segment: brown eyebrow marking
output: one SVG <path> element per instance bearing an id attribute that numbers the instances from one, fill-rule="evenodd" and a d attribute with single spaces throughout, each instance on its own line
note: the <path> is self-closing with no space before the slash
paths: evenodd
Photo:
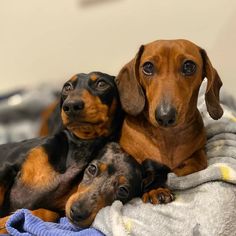
<path id="1" fill-rule="evenodd" d="M 78 77 L 79 76 L 75 75 L 68 81 L 72 82 L 76 81 Z"/>
<path id="2" fill-rule="evenodd" d="M 125 176 L 120 176 L 118 181 L 120 185 L 121 183 L 121 185 L 127 183 L 127 178 L 126 180 Z"/>
<path id="3" fill-rule="evenodd" d="M 96 74 L 92 74 L 90 77 L 90 78 L 92 81 L 96 81 L 98 78 Z"/>
<path id="4" fill-rule="evenodd" d="M 99 168 L 101 172 L 105 172 L 107 169 L 108 168 L 107 164 L 103 163 L 101 163 L 100 165 L 99 163 Z"/>

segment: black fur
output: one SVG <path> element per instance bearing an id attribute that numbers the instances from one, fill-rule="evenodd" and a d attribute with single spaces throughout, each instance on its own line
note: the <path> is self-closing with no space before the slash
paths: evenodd
<path id="1" fill-rule="evenodd" d="M 40 208 L 51 209 L 58 212 L 64 210 L 61 206 L 63 200 L 78 183 L 84 170 L 89 162 L 97 155 L 99 150 L 109 141 L 117 138 L 122 121 L 120 114 L 122 114 L 119 102 L 118 94 L 114 82 L 114 77 L 99 72 L 95 72 L 106 81 L 111 84 L 111 89 L 103 93 L 94 91 L 89 84 L 93 80 L 90 80 L 90 74 L 79 74 L 74 82 L 77 83 L 76 87 L 93 92 L 94 97 L 99 96 L 105 104 L 109 104 L 112 96 L 118 101 L 114 117 L 110 128 L 112 133 L 108 136 L 100 136 L 90 139 L 82 139 L 77 137 L 71 132 L 66 127 L 62 128 L 62 122 L 60 118 L 60 106 L 56 107 L 56 111 L 51 117 L 57 117 L 55 123 L 59 121 L 51 130 L 53 134 L 50 136 L 32 139 L 16 143 L 12 143 L 0 145 L 0 186 L 6 190 L 0 193 L 4 199 L 0 209 L 0 216 L 2 217 L 19 208 L 27 208 L 32 210 Z M 42 180 L 41 186 L 36 188 L 33 184 L 29 186 L 21 179 L 23 166 L 30 154 L 36 148 L 40 148 L 47 157 L 47 166 L 45 168 L 51 168 L 53 178 L 47 182 Z M 35 156 L 32 165 L 37 171 L 37 158 L 46 158 L 39 156 Z M 44 167 L 39 171 L 44 173 Z M 47 172 L 45 175 L 51 175 Z"/>

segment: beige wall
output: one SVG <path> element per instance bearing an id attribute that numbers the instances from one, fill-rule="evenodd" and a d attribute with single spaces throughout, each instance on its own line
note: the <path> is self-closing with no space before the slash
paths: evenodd
<path id="1" fill-rule="evenodd" d="M 82 0 L 0 0 L 0 92 L 19 86 L 30 86 L 46 81 L 52 81 L 60 86 L 62 82 L 77 72 L 88 72 L 92 70 L 99 70 L 114 74 L 118 72 L 122 65 L 132 58 L 140 44 L 162 38 L 187 38 L 197 43 L 207 50 L 212 62 L 218 70 L 227 88 L 232 92 L 236 92 L 236 79 L 234 73 L 236 62 L 235 58 L 236 52 L 236 0 L 200 0 L 196 1 L 184 0 Z"/>

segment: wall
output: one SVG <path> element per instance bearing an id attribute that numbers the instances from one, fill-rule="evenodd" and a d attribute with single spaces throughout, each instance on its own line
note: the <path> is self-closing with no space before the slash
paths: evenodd
<path id="1" fill-rule="evenodd" d="M 232 92 L 236 92 L 236 79 L 234 74 L 236 49 L 234 45 L 236 41 L 236 0 L 200 0 L 196 1 L 182 0 L 65 0 L 0 0 L 0 7 L 0 92 L 17 87 L 30 86 L 49 81 L 59 86 L 72 75 L 79 72 L 88 72 L 92 70 L 99 70 L 114 74 L 118 72 L 122 65 L 130 60 L 136 52 L 140 44 L 162 38 L 186 38 L 192 40 L 206 49 L 213 63 L 218 70 L 224 82 L 225 87 Z"/>

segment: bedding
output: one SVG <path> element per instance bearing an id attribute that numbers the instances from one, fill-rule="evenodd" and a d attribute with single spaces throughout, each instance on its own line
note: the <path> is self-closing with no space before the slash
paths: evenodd
<path id="1" fill-rule="evenodd" d="M 87 231 L 74 232 L 74 227 L 70 225 L 66 218 L 62 218 L 58 224 L 47 223 L 40 220 L 33 216 L 26 210 L 21 210 L 13 215 L 7 223 L 7 228 L 12 235 L 50 235 L 51 227 L 56 230 L 61 230 L 65 225 L 69 227 L 69 234 L 58 233 L 53 235 L 70 235 L 71 231 L 75 235 L 100 235 L 129 236 L 127 235 L 146 236 L 170 236 L 187 236 L 191 235 L 196 236 L 236 236 L 236 131 L 236 99 L 223 91 L 221 98 L 221 102 L 224 109 L 224 115 L 220 120 L 216 121 L 212 120 L 207 113 L 204 98 L 204 93 L 206 86 L 204 82 L 200 92 L 198 103 L 198 107 L 203 117 L 204 123 L 206 127 L 207 139 L 206 151 L 208 156 L 208 166 L 205 170 L 186 176 L 178 177 L 171 173 L 168 176 L 168 186 L 174 191 L 176 199 L 174 202 L 164 205 L 153 205 L 149 203 L 145 204 L 139 199 L 133 199 L 130 203 L 123 205 L 120 201 L 115 201 L 111 206 L 104 208 L 98 213 L 92 226 L 98 230 L 91 228 Z M 37 230 L 38 234 L 26 227 L 26 223 L 33 224 L 29 227 L 37 228 L 38 220 L 43 226 L 42 230 Z M 27 221 L 28 217 L 36 218 L 32 221 Z"/>
<path id="2" fill-rule="evenodd" d="M 93 226 L 98 229 L 106 235 L 123 236 L 133 235 L 140 236 L 147 235 L 154 236 L 172 236 L 176 235 L 187 236 L 191 235 L 196 236 L 236 236 L 236 135 L 236 100 L 226 93 L 222 93 L 221 99 L 224 110 L 224 115 L 220 120 L 216 121 L 212 120 L 207 113 L 204 98 L 204 93 L 206 86 L 205 82 L 201 89 L 198 102 L 198 107 L 203 117 L 206 128 L 208 142 L 207 140 L 206 150 L 208 158 L 208 167 L 204 170 L 182 177 L 178 177 L 171 173 L 168 176 L 168 185 L 175 193 L 176 200 L 166 205 L 159 205 L 143 204 L 140 199 L 136 199 L 125 205 L 118 201 L 100 211 L 94 221 Z"/>

